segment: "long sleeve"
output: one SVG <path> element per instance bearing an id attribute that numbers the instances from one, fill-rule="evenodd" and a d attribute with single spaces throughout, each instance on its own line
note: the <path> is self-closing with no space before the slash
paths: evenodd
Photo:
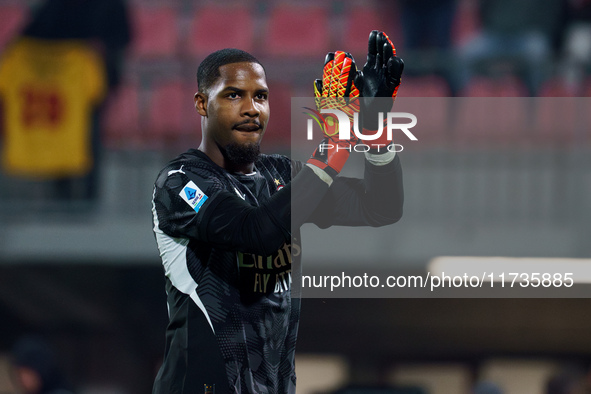
<path id="1" fill-rule="evenodd" d="M 394 223 L 402 218 L 404 198 L 402 170 L 398 154 L 391 163 L 383 166 L 375 166 L 365 161 L 364 179 L 337 177 L 323 199 L 308 220 L 322 228 L 334 225 L 353 226 L 371 226 L 376 227 Z"/>
<path id="2" fill-rule="evenodd" d="M 299 227 L 320 202 L 328 190 L 328 185 L 321 180 L 308 168 L 297 167 L 294 178 L 290 180 L 292 163 L 286 159 L 276 163 L 284 175 L 285 186 L 264 198 L 256 198 L 241 184 L 233 182 L 224 171 L 209 164 L 183 165 L 178 162 L 166 167 L 159 176 L 156 182 L 153 205 L 155 221 L 155 231 L 161 231 L 172 237 L 194 239 L 208 244 L 213 247 L 265 256 L 277 251 L 284 243 L 290 243 L 292 230 Z M 292 217 L 292 212 L 300 213 Z"/>

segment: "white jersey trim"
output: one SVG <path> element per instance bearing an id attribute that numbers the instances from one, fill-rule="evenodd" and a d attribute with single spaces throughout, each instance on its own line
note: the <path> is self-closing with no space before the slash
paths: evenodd
<path id="1" fill-rule="evenodd" d="M 153 228 L 165 271 L 165 275 L 169 278 L 173 286 L 183 293 L 188 295 L 203 312 L 214 334 L 215 330 L 205 306 L 196 291 L 198 285 L 193 279 L 188 270 L 186 257 L 187 247 L 190 239 L 171 237 L 164 233 L 159 227 L 159 222 L 154 202 L 155 190 L 154 191 L 152 206 L 154 228 Z"/>

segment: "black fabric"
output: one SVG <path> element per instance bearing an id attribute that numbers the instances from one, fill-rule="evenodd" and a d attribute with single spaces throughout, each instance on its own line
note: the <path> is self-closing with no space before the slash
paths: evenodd
<path id="1" fill-rule="evenodd" d="M 216 392 L 247 393 L 295 393 L 295 349 L 300 310 L 298 281 L 290 278 L 301 276 L 301 250 L 299 228 L 304 222 L 314 222 L 326 227 L 332 224 L 383 225 L 396 221 L 401 213 L 402 197 L 401 171 L 398 159 L 390 165 L 378 167 L 367 164 L 365 180 L 337 177 L 330 188 L 307 166 L 279 155 L 262 155 L 255 163 L 255 172 L 249 175 L 229 173 L 215 164 L 203 152 L 190 150 L 172 161 L 160 172 L 155 184 L 153 203 L 154 229 L 167 277 L 167 290 L 170 322 L 167 330 L 165 358 L 155 383 L 153 394 L 200 393 L 205 385 L 216 384 Z"/>
<path id="2" fill-rule="evenodd" d="M 262 155 L 255 165 L 256 172 L 251 175 L 231 174 L 212 163 L 201 151 L 191 150 L 171 162 L 161 173 L 156 182 L 154 201 L 156 227 L 163 233 L 158 237 L 169 276 L 168 296 L 170 318 L 165 359 L 155 384 L 154 393 L 193 393 L 203 389 L 203 384 L 216 384 L 216 392 L 226 392 L 216 383 L 220 374 L 226 375 L 230 392 L 245 393 L 286 393 L 295 391 L 295 344 L 300 311 L 299 300 L 291 298 L 291 270 L 299 266 L 292 260 L 290 198 L 291 163 L 286 157 Z M 191 182 L 207 197 L 201 208 L 194 208 L 182 198 L 183 192 Z M 186 271 L 196 286 L 195 295 L 178 283 L 186 280 L 182 265 L 186 265 Z M 215 347 L 207 345 L 198 338 L 215 338 Z M 175 247 L 184 255 L 174 262 Z M 195 299 L 203 304 L 207 314 L 197 307 Z M 178 247 L 183 241 L 187 247 Z"/>
<path id="3" fill-rule="evenodd" d="M 397 154 L 393 161 L 383 166 L 373 166 L 366 161 L 364 179 L 338 177 L 324 196 L 321 202 L 307 220 L 317 225 L 323 229 L 334 225 L 349 226 L 369 226 L 376 227 L 396 223 L 402 216 L 404 199 L 402 169 L 399 157 Z"/>

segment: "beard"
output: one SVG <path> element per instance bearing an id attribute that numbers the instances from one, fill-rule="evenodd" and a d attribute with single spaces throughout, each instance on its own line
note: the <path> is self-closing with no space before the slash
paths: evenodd
<path id="1" fill-rule="evenodd" d="M 256 161 L 260 154 L 260 143 L 255 143 L 239 144 L 232 142 L 225 147 L 222 152 L 226 160 L 235 165 L 244 165 L 252 163 Z"/>

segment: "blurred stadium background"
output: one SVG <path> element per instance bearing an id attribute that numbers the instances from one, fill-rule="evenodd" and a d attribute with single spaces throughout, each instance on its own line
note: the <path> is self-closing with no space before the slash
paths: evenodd
<path id="1" fill-rule="evenodd" d="M 457 82 L 452 74 L 457 71 L 462 80 L 461 50 L 484 29 L 477 0 L 454 0 L 447 48 L 408 43 L 401 14 L 406 1 L 314 1 L 248 0 L 244 1 L 128 0 L 133 39 L 127 51 L 121 84 L 107 101 L 101 124 L 99 198 L 90 205 L 83 201 L 59 201 L 49 198 L 48 183 L 0 175 L 0 393 L 14 393 L 8 375 L 9 350 L 22 334 L 41 333 L 59 352 L 64 369 L 80 393 L 148 393 L 163 353 L 166 310 L 162 269 L 151 229 L 151 188 L 157 172 L 170 158 L 200 141 L 200 121 L 193 108 L 196 66 L 210 51 L 231 46 L 251 51 L 265 65 L 270 86 L 272 115 L 263 151 L 290 154 L 290 98 L 311 96 L 312 80 L 319 76 L 326 51 L 347 48 L 362 66 L 370 29 L 388 31 L 407 67 L 399 95 L 400 105 L 417 115 L 428 133 L 417 134 L 421 143 L 410 145 L 403 155 L 406 196 L 405 218 L 388 232 L 339 229 L 324 232 L 306 227 L 305 240 L 311 248 L 334 244 L 334 250 L 321 258 L 324 267 L 354 267 L 360 263 L 354 245 L 337 241 L 357 236 L 368 242 L 375 238 L 391 237 L 391 249 L 378 251 L 372 267 L 392 275 L 423 272 L 431 258 L 442 255 L 587 258 L 590 254 L 591 191 L 591 63 L 583 55 L 574 78 L 568 71 L 566 43 L 574 22 L 570 8 L 589 2 L 558 0 L 539 7 L 550 11 L 536 28 L 548 39 L 550 54 L 542 66 L 546 73 L 534 92 L 529 88 L 522 58 L 511 56 L 481 61 L 468 84 Z M 375 392 L 442 394 L 468 394 L 481 381 L 494 382 L 507 394 L 542 394 L 550 377 L 561 376 L 586 389 L 591 355 L 591 299 L 304 299 L 298 347 L 299 393 L 328 393 L 346 386 L 375 387 Z M 0 51 L 4 50 L 26 23 L 35 0 L 0 0 Z M 591 35 L 571 44 L 585 52 Z M 317 267 L 304 267 L 312 275 Z"/>

